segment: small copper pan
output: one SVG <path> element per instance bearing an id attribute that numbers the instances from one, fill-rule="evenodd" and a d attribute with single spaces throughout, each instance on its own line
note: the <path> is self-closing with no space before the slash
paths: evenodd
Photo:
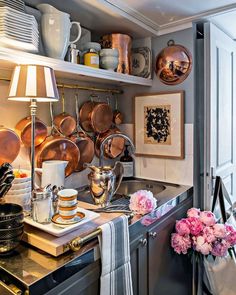
<path id="1" fill-rule="evenodd" d="M 77 124 L 77 132 L 70 137 L 71 140 L 76 144 L 80 151 L 80 157 L 78 165 L 76 171 L 81 171 L 85 169 L 85 167 L 83 167 L 84 163 L 90 163 L 93 159 L 95 151 L 94 147 L 94 143 L 90 136 L 85 133 L 82 129 L 79 124 L 79 106 L 78 95 L 75 95 L 76 108 Z"/>
<path id="2" fill-rule="evenodd" d="M 92 132 L 101 133 L 105 132 L 111 127 L 113 116 L 112 110 L 110 106 L 106 103 L 105 102 L 101 102 L 87 101 L 82 106 L 79 113 L 80 119 L 80 123 L 83 129 L 88 132 Z"/>
<path id="3" fill-rule="evenodd" d="M 80 153 L 79 149 L 75 143 L 69 139 L 60 135 L 59 131 L 54 135 L 56 128 L 54 127 L 53 120 L 52 104 L 50 104 L 50 109 L 52 125 L 52 130 L 51 135 L 47 137 L 47 138 L 41 145 L 36 148 L 36 154 L 35 158 L 37 167 L 42 167 L 42 162 L 49 160 L 62 160 L 69 161 L 65 171 L 65 175 L 68 176 L 75 171 L 76 171 L 80 157 Z"/>
<path id="4" fill-rule="evenodd" d="M 113 159 L 121 155 L 124 149 L 125 143 L 125 142 L 124 138 L 120 137 L 118 137 L 111 139 L 104 147 L 104 154 L 105 158 L 108 158 Z M 106 132 L 98 135 L 96 139 L 95 146 L 95 153 L 98 158 L 100 155 L 100 148 L 101 144 L 109 135 L 113 134 L 117 134 L 121 133 L 119 129 L 117 127 L 113 127 Z"/>
<path id="5" fill-rule="evenodd" d="M 64 91 L 62 94 L 62 104 L 63 108 L 62 113 L 61 113 L 54 117 L 54 124 L 55 126 L 60 132 L 61 133 L 66 136 L 69 136 L 75 131 L 76 127 L 76 121 L 74 117 L 73 117 L 69 114 L 65 112 L 65 104 Z"/>
<path id="6" fill-rule="evenodd" d="M 118 110 L 118 106 L 117 97 L 116 100 L 116 106 L 114 111 L 113 112 L 113 123 L 116 123 L 114 124 L 119 125 L 123 123 L 123 114 Z"/>
<path id="7" fill-rule="evenodd" d="M 15 160 L 19 153 L 20 149 L 20 139 L 19 137 L 13 130 L 0 126 L 0 165 L 7 162 L 7 163 L 11 163 Z"/>
<path id="8" fill-rule="evenodd" d="M 22 142 L 26 147 L 30 147 L 31 145 L 31 117 L 26 117 L 21 120 L 16 124 L 15 129 L 16 132 L 19 136 Z M 46 139 L 47 135 L 47 128 L 46 124 L 37 118 L 36 117 L 35 130 L 35 146 L 37 146 L 39 145 Z"/>

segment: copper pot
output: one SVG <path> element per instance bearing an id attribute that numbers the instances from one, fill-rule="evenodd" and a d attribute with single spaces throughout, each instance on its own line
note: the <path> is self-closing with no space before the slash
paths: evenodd
<path id="1" fill-rule="evenodd" d="M 77 122 L 77 132 L 70 137 L 71 140 L 76 144 L 80 151 L 80 157 L 76 171 L 81 171 L 85 169 L 84 164 L 85 163 L 90 163 L 93 159 L 95 151 L 94 148 L 94 143 L 90 136 L 85 133 L 82 129 L 79 124 L 79 106 L 78 95 L 76 95 L 75 98 L 75 102 Z"/>
<path id="2" fill-rule="evenodd" d="M 42 163 L 43 161 L 52 160 L 59 160 L 68 161 L 68 164 L 65 170 L 65 175 L 68 176 L 76 170 L 77 168 L 80 156 L 80 152 L 78 147 L 77 146 L 74 142 L 67 138 L 62 137 L 58 135 L 54 136 L 50 135 L 41 145 L 36 148 L 36 153 L 35 158 L 36 162 L 36 166 L 41 168 L 42 167 Z"/>
<path id="3" fill-rule="evenodd" d="M 160 81 L 168 85 L 174 85 L 179 84 L 185 80 L 191 72 L 192 66 L 192 56 L 188 49 L 181 45 L 175 45 L 174 41 L 170 40 L 168 43 L 168 47 L 164 48 L 158 55 L 156 59 L 156 74 Z"/>
<path id="4" fill-rule="evenodd" d="M 54 124 L 56 127 L 60 132 L 61 133 L 66 136 L 69 136 L 75 131 L 76 127 L 76 121 L 74 117 L 73 117 L 69 114 L 65 112 L 63 112 L 54 117 Z"/>
<path id="5" fill-rule="evenodd" d="M 132 40 L 130 36 L 129 35 L 116 33 L 117 34 L 113 34 L 105 35 L 101 38 L 100 43 L 102 46 L 102 48 L 117 48 L 119 52 L 119 63 L 117 68 L 117 72 L 121 73 L 130 74 L 131 72 L 131 54 Z"/>
<path id="6" fill-rule="evenodd" d="M 13 130 L 0 126 L 0 165 L 7 162 L 7 163 L 11 163 L 15 160 L 19 153 L 20 149 L 20 139 L 19 137 Z"/>
<path id="7" fill-rule="evenodd" d="M 21 120 L 16 124 L 15 129 L 16 132 L 19 136 L 23 144 L 27 147 L 31 147 L 31 117 L 26 117 Z M 40 120 L 41 119 L 36 118 L 35 127 L 35 146 L 37 146 L 39 145 L 46 139 L 47 135 L 47 127 L 45 123 Z"/>
<path id="8" fill-rule="evenodd" d="M 102 133 L 107 131 L 110 127 L 112 123 L 113 115 L 112 110 L 108 104 L 104 102 L 100 102 L 88 101 L 81 106 L 79 114 L 80 119 L 80 123 L 83 129 L 88 132 L 93 132 Z"/>
<path id="9" fill-rule="evenodd" d="M 125 139 L 121 137 L 117 137 L 107 141 L 109 142 L 105 144 L 104 149 L 104 154 L 105 158 L 108 158 L 113 159 L 121 155 L 124 149 L 125 143 Z M 95 153 L 98 158 L 100 155 L 100 148 L 101 144 L 109 135 L 113 134 L 117 134 L 121 133 L 119 129 L 116 127 L 110 128 L 107 132 L 99 134 L 96 139 L 95 146 Z"/>

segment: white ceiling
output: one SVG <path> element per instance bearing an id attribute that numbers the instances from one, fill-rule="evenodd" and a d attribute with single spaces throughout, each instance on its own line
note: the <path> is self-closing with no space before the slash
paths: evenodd
<path id="1" fill-rule="evenodd" d="M 141 37 L 162 34 L 171 31 L 182 29 L 194 21 L 202 19 L 208 19 L 214 17 L 214 22 L 228 33 L 234 38 L 236 38 L 236 0 L 68 0 L 64 1 L 52 0 L 25 0 L 26 3 L 34 6 L 39 3 L 48 3 L 64 11 L 70 13 L 72 19 L 80 21 L 82 25 L 96 33 L 108 33 L 113 32 L 130 33 L 135 37 Z M 229 11 L 229 14 L 225 14 L 225 11 Z M 137 28 L 134 27 L 137 23 Z"/>

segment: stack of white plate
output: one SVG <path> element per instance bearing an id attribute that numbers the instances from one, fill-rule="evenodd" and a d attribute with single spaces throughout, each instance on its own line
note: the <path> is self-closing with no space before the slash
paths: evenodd
<path id="1" fill-rule="evenodd" d="M 26 173 L 27 177 L 21 178 L 16 178 L 13 180 L 11 189 L 8 192 L 4 198 L 6 202 L 8 202 L 18 204 L 22 206 L 26 211 L 30 204 L 31 192 L 31 182 L 30 171 L 28 170 L 19 170 L 23 173 Z"/>
<path id="2" fill-rule="evenodd" d="M 33 52 L 38 52 L 39 38 L 38 24 L 34 16 L 18 11 L 9 7 L 0 7 L 0 46 L 4 47 L 13 48 L 26 51 Z"/>
<path id="3" fill-rule="evenodd" d="M 0 7 L 6 6 L 22 12 L 26 11 L 25 10 L 25 5 L 24 1 L 20 0 L 0 0 Z"/>

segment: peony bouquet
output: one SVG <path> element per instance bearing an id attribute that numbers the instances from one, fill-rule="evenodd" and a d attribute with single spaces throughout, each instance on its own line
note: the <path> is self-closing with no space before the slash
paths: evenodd
<path id="1" fill-rule="evenodd" d="M 195 208 L 192 208 L 187 211 L 187 218 L 176 221 L 175 230 L 176 228 L 176 233 L 173 233 L 171 237 L 171 245 L 178 254 L 186 254 L 192 250 L 200 254 L 216 256 L 221 257 L 226 256 L 228 250 L 233 247 L 236 243 L 236 231 L 231 225 L 227 224 L 222 224 L 216 223 L 216 219 L 214 214 L 210 211 L 201 211 Z"/>
<path id="2" fill-rule="evenodd" d="M 151 191 L 143 190 L 139 190 L 131 195 L 129 208 L 137 214 L 139 214 L 143 215 L 153 211 L 156 207 L 156 200 L 153 196 L 153 194 Z"/>

